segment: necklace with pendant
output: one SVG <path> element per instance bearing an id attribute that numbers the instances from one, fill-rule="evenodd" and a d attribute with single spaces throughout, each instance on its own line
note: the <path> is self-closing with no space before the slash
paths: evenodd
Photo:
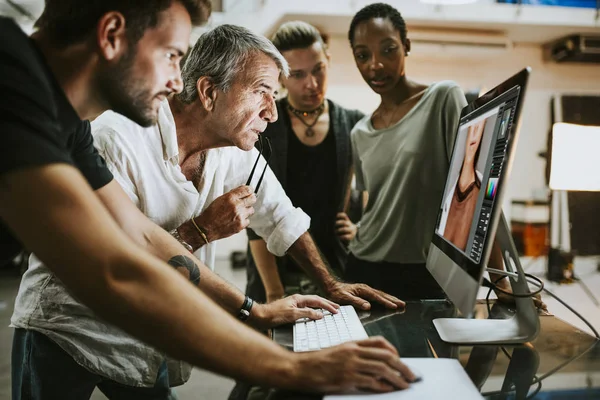
<path id="1" fill-rule="evenodd" d="M 290 112 L 299 119 L 306 128 L 305 135 L 308 137 L 312 137 L 316 134 L 313 128 L 315 126 L 324 111 L 325 105 L 323 102 L 320 106 L 313 110 L 306 111 L 298 110 L 291 106 L 288 101 L 287 107 Z M 309 123 L 303 119 L 310 115 L 316 115 L 315 120 L 311 123 Z"/>

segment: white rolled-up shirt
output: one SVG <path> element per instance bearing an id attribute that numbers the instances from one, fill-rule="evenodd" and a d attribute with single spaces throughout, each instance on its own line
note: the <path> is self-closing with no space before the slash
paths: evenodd
<path id="1" fill-rule="evenodd" d="M 104 158 L 115 179 L 143 213 L 166 230 L 172 230 L 201 213 L 219 196 L 245 183 L 259 152 L 255 149 L 246 152 L 234 147 L 219 148 L 208 151 L 202 178 L 197 189 L 180 170 L 175 125 L 168 103 L 161 104 L 157 126 L 144 128 L 120 115 L 110 111 L 103 114 L 92 123 L 95 145 Z M 15 308 L 11 321 L 12 326 L 41 332 L 55 342 L 77 362 L 91 372 L 130 386 L 152 387 L 162 364 L 166 361 L 171 385 L 180 385 L 189 379 L 191 368 L 188 364 L 165 357 L 162 353 L 102 320 L 73 296 L 59 279 L 32 254 L 28 271 L 24 274 L 15 303 Z M 256 212 L 250 219 L 250 227 L 266 241 L 268 249 L 275 255 L 284 255 L 293 243 L 309 228 L 310 218 L 300 209 L 294 207 L 271 170 L 267 169 L 254 206 Z M 212 242 L 195 252 L 209 267 L 214 268 L 216 242 Z M 262 158 L 255 173 L 255 185 L 266 163 Z"/>
<path id="2" fill-rule="evenodd" d="M 168 102 L 164 101 L 160 108 L 158 122 L 155 126 L 144 128 L 119 114 L 109 111 L 104 113 L 91 124 L 96 148 L 105 159 L 116 180 L 143 213 L 166 230 L 173 230 L 190 219 L 199 215 L 218 197 L 246 183 L 253 166 L 259 154 L 258 150 L 244 151 L 232 146 L 208 150 L 199 187 L 195 187 L 183 174 L 179 166 L 179 155 L 175 123 Z M 269 166 L 256 196 L 255 213 L 250 219 L 250 227 L 266 241 L 268 250 L 275 255 L 283 256 L 297 239 L 309 229 L 310 217 L 300 209 L 294 207 Z M 217 241 L 199 248 L 196 255 L 210 267 L 214 268 Z M 266 162 L 261 156 L 251 187 L 257 183 Z"/>

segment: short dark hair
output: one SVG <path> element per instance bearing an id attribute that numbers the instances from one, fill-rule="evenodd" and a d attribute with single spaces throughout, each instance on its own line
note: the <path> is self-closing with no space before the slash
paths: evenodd
<path id="1" fill-rule="evenodd" d="M 211 0 L 86 0 L 84 4 L 79 0 L 46 0 L 44 11 L 35 24 L 36 28 L 45 32 L 56 45 L 65 46 L 79 42 L 88 36 L 95 28 L 99 19 L 106 13 L 112 11 L 117 11 L 123 14 L 127 22 L 127 36 L 133 43 L 137 43 L 146 30 L 156 26 L 159 14 L 167 9 L 175 2 L 179 2 L 185 7 L 189 14 L 193 25 L 200 25 L 206 22 L 211 12 Z"/>
<path id="2" fill-rule="evenodd" d="M 289 21 L 279 26 L 276 32 L 272 35 L 271 40 L 277 49 L 281 52 L 297 49 L 303 49 L 311 46 L 317 42 L 322 43 L 323 49 L 327 49 L 326 40 L 316 27 L 305 22 L 301 21 Z"/>
<path id="3" fill-rule="evenodd" d="M 366 6 L 356 13 L 351 22 L 348 34 L 348 38 L 352 47 L 354 40 L 354 33 L 358 24 L 376 18 L 388 18 L 394 27 L 400 34 L 402 43 L 404 44 L 407 38 L 407 31 L 406 24 L 400 12 L 391 5 L 383 3 L 375 3 Z"/>

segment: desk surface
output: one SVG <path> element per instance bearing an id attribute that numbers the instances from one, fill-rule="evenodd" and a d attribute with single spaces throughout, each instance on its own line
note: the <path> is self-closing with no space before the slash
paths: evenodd
<path id="1" fill-rule="evenodd" d="M 541 331 L 536 340 L 525 345 L 500 347 L 495 345 L 479 346 L 461 346 L 444 343 L 439 337 L 432 322 L 436 318 L 457 316 L 456 310 L 450 303 L 443 301 L 408 302 L 405 312 L 397 312 L 379 309 L 368 312 L 357 312 L 369 336 L 382 335 L 396 347 L 401 357 L 435 357 L 448 357 L 457 358 L 485 397 L 491 399 L 515 398 L 520 399 L 600 399 L 600 342 L 590 335 L 551 315 L 540 315 Z M 287 348 L 293 348 L 292 327 L 286 326 L 274 330 L 273 339 Z M 317 399 L 322 397 L 271 390 L 268 399 Z M 494 304 L 491 310 L 492 318 L 506 318 L 513 312 L 501 304 Z M 488 312 L 485 304 L 477 304 L 475 318 L 488 318 Z"/>

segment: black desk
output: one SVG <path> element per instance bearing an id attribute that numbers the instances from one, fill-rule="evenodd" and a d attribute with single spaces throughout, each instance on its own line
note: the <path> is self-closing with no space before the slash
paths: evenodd
<path id="1" fill-rule="evenodd" d="M 456 310 L 450 303 L 442 301 L 408 302 L 405 312 L 393 312 L 377 308 L 370 312 L 358 312 L 368 335 L 382 335 L 396 347 L 401 357 L 433 357 L 435 352 L 437 356 L 457 358 L 485 397 L 489 399 L 567 399 L 571 400 L 590 399 L 600 399 L 600 342 L 590 335 L 551 315 L 540 315 L 541 331 L 536 340 L 525 345 L 515 346 L 460 346 L 447 344 L 441 341 L 431 321 L 436 318 L 457 316 Z M 273 337 L 276 342 L 288 348 L 293 348 L 292 325 L 274 329 Z M 323 396 L 318 396 L 270 390 L 266 399 L 319 399 Z M 500 304 L 494 304 L 491 312 L 492 318 L 505 318 L 511 315 L 511 310 Z M 477 304 L 475 318 L 488 318 L 488 312 L 485 304 Z M 540 385 L 539 393 L 534 394 Z M 453 399 L 450 392 L 448 398 Z"/>

